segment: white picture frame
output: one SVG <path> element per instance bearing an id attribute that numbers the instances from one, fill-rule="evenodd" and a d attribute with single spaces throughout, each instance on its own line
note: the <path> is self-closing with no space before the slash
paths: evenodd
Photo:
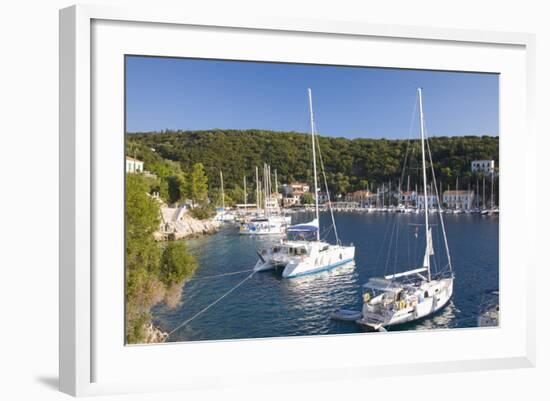
<path id="1" fill-rule="evenodd" d="M 187 15 L 183 9 L 137 8 L 79 5 L 60 10 L 60 390 L 73 395 L 88 395 L 124 392 L 206 388 L 210 386 L 245 385 L 247 378 L 262 381 L 265 374 L 291 381 L 349 377 L 355 378 L 440 372 L 535 366 L 534 309 L 526 306 L 534 301 L 534 252 L 528 252 L 536 242 L 529 237 L 535 232 L 535 211 L 527 205 L 526 195 L 514 196 L 505 186 L 511 180 L 523 182 L 519 187 L 534 188 L 535 176 L 526 172 L 535 170 L 535 136 L 532 126 L 534 94 L 534 36 L 528 34 L 369 24 L 355 21 L 326 21 L 267 18 L 226 19 L 208 15 Z M 97 162 L 99 153 L 106 167 L 116 166 L 117 153 L 122 149 L 123 131 L 107 138 L 94 136 L 94 130 L 120 127 L 120 115 L 115 115 L 104 127 L 102 109 L 121 110 L 120 89 L 103 102 L 96 102 L 104 93 L 92 85 L 93 78 L 120 85 L 120 58 L 112 65 L 109 57 L 137 49 L 143 54 L 184 56 L 187 50 L 176 47 L 172 41 L 159 39 L 188 34 L 187 28 L 208 48 L 208 37 L 218 39 L 225 34 L 227 53 L 217 49 L 194 49 L 193 57 L 204 51 L 219 58 L 245 58 L 254 46 L 249 43 L 237 43 L 258 34 L 273 47 L 265 46 L 254 60 L 292 61 L 292 45 L 288 45 L 288 55 L 276 54 L 276 42 L 291 38 L 295 42 L 340 40 L 373 44 L 373 55 L 382 40 L 387 47 L 402 44 L 422 50 L 422 46 L 435 46 L 443 54 L 452 46 L 447 60 L 409 62 L 408 68 L 447 69 L 454 53 L 478 52 L 479 71 L 498 72 L 505 78 L 501 95 L 502 227 L 519 227 L 526 222 L 530 228 L 522 231 L 521 238 L 512 232 L 501 232 L 501 282 L 502 324 L 500 329 L 444 331 L 433 333 L 393 333 L 389 336 L 324 336 L 318 338 L 243 340 L 133 347 L 124 347 L 123 336 L 118 329 L 108 332 L 118 315 L 106 316 L 104 300 L 120 305 L 123 292 L 120 282 L 94 270 L 110 256 L 109 252 L 100 251 L 98 234 L 104 226 L 100 221 L 109 215 L 97 194 L 104 193 L 105 173 Z M 453 341 L 454 355 L 405 355 L 385 361 L 373 351 L 369 361 L 355 354 L 340 356 L 343 347 L 353 350 L 371 340 L 379 348 L 391 341 L 428 343 L 435 336 L 442 341 Z M 187 372 L 183 381 L 177 374 L 134 376 L 130 368 L 122 375 L 120 367 L 141 363 L 148 365 L 172 358 L 183 351 L 196 366 Z M 511 284 L 508 265 L 515 264 L 523 269 L 517 274 L 515 300 L 507 290 Z M 229 365 L 200 366 L 200 358 L 210 359 L 217 356 L 222 360 L 243 360 Z M 283 345 L 294 357 L 292 369 L 285 369 L 285 357 L 274 349 Z M 381 62 L 379 66 L 400 67 L 403 56 L 396 53 L 394 58 Z M 309 57 L 322 64 L 337 56 L 335 52 L 322 59 L 312 53 Z M 115 201 L 112 207 L 117 221 L 124 203 Z M 117 228 L 110 241 L 123 248 Z M 496 57 L 483 61 L 483 54 L 492 48 Z M 327 361 L 316 357 L 320 345 Z M 365 65 L 358 55 L 350 64 Z M 142 37 L 140 30 L 154 28 Z M 141 38 L 139 45 L 129 42 Z M 514 161 L 513 169 L 505 164 Z M 119 178 L 115 173 L 111 185 Z M 515 247 L 506 246 L 518 240 Z M 261 356 L 263 364 L 253 357 Z M 472 348 L 465 352 L 466 343 Z"/>

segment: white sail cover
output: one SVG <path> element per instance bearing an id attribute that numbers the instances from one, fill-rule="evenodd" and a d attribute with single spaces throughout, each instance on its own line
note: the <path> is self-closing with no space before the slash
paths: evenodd
<path id="1" fill-rule="evenodd" d="M 319 224 L 317 219 L 312 220 L 312 221 L 295 225 L 288 227 L 287 231 L 290 232 L 306 232 L 315 231 L 319 230 Z"/>
<path id="2" fill-rule="evenodd" d="M 432 238 L 432 229 L 430 228 L 429 227 L 428 232 L 426 244 L 426 248 L 423 265 L 424 267 L 428 267 L 429 265 L 429 257 L 433 255 L 434 255 L 433 243 Z"/>
<path id="3" fill-rule="evenodd" d="M 397 278 L 409 276 L 415 274 L 419 274 L 425 271 L 427 271 L 427 267 L 421 267 L 423 268 L 419 268 L 399 273 L 384 276 L 385 279 L 390 280 Z"/>

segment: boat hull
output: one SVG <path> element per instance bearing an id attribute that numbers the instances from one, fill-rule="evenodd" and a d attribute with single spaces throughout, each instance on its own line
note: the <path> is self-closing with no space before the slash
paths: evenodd
<path id="1" fill-rule="evenodd" d="M 282 274 L 282 278 L 294 278 L 329 270 L 353 262 L 355 254 L 355 247 L 349 246 L 331 245 L 327 251 L 321 252 L 317 255 L 291 260 L 285 267 Z"/>
<path id="2" fill-rule="evenodd" d="M 415 305 L 407 306 L 391 313 L 381 314 L 373 312 L 367 307 L 367 303 L 364 305 L 362 318 L 355 321 L 359 324 L 371 329 L 378 330 L 385 327 L 395 326 L 416 321 L 429 316 L 437 312 L 447 304 L 452 296 L 453 290 L 453 278 L 439 279 L 431 290 L 433 291 L 431 295 Z"/>

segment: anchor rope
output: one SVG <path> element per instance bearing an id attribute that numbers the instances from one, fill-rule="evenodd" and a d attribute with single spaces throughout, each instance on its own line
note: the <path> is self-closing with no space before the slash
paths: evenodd
<path id="1" fill-rule="evenodd" d="M 191 281 L 207 279 L 211 279 L 215 278 L 228 276 L 240 274 L 253 271 L 253 269 L 246 269 L 248 270 L 243 270 L 216 275 L 204 276 L 193 277 L 188 280 L 188 282 Z"/>
<path id="2" fill-rule="evenodd" d="M 256 273 L 254 270 L 252 273 L 246 277 L 237 284 L 217 299 L 185 321 L 169 332 L 164 341 L 168 338 L 174 333 L 201 315 L 212 307 L 218 303 L 227 296 L 229 295 L 242 285 Z"/>

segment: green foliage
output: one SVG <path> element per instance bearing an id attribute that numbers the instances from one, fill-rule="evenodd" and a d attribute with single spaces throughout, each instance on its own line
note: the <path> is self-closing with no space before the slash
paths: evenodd
<path id="1" fill-rule="evenodd" d="M 312 194 L 308 192 L 306 193 L 304 193 L 301 200 L 301 203 L 305 205 L 306 204 L 312 204 L 316 201 L 315 200 Z"/>
<path id="2" fill-rule="evenodd" d="M 182 172 L 181 172 L 176 175 L 165 177 L 163 179 L 167 184 L 167 202 L 171 204 L 178 203 L 182 203 L 186 201 L 188 191 L 187 190 L 188 186 L 187 185 L 186 175 Z"/>
<path id="3" fill-rule="evenodd" d="M 200 220 L 204 220 L 212 218 L 215 214 L 215 211 L 213 207 L 209 205 L 203 205 L 205 206 L 196 207 L 190 210 L 190 212 L 191 216 L 195 218 Z"/>
<path id="4" fill-rule="evenodd" d="M 163 282 L 169 287 L 175 284 L 181 284 L 184 280 L 186 278 L 191 276 L 195 270 L 197 266 L 195 259 L 187 252 L 185 244 L 180 241 L 178 242 L 168 242 L 162 254 L 161 263 L 161 277 Z"/>
<path id="5" fill-rule="evenodd" d="M 244 190 L 242 186 L 236 186 L 228 190 L 226 190 L 225 199 L 226 205 L 233 206 L 237 203 L 242 203 L 245 201 L 244 198 Z M 250 192 L 248 192 L 246 196 L 250 196 Z"/>
<path id="6" fill-rule="evenodd" d="M 273 172 L 277 168 L 279 183 L 287 183 L 296 180 L 312 183 L 310 136 L 295 132 L 276 132 L 257 130 L 215 130 L 210 131 L 167 131 L 160 133 L 136 133 L 127 135 L 143 151 L 147 169 L 147 157 L 161 157 L 178 163 L 184 171 L 190 172 L 196 163 L 201 163 L 209 182 L 218 182 L 219 170 L 223 171 L 226 188 L 242 187 L 243 174 L 247 176 L 249 183 L 248 200 L 252 199 L 255 166 L 261 167 L 264 162 L 270 164 Z M 334 137 L 319 137 L 319 143 L 322 153 L 330 191 L 334 195 L 364 188 L 367 184 L 372 190 L 391 180 L 394 186 L 402 179 L 403 162 L 407 153 L 411 167 L 411 187 L 421 182 L 421 178 L 417 173 L 421 159 L 419 141 L 356 138 L 352 140 Z M 499 138 L 487 136 L 466 136 L 461 137 L 433 137 L 429 139 L 436 175 L 444 187 L 453 186 L 457 176 L 462 178 L 461 187 L 476 182 L 470 171 L 471 160 L 492 159 L 499 165 Z M 145 150 L 155 148 L 153 156 L 145 155 Z M 230 197 L 240 203 L 242 198 L 228 193 Z"/>
<path id="7" fill-rule="evenodd" d="M 159 207 L 156 201 L 148 195 L 150 188 L 147 179 L 143 175 L 137 174 L 126 174 L 126 207 L 125 211 L 126 237 L 129 241 L 136 240 L 142 240 L 151 237 L 154 231 L 158 228 L 159 222 Z"/>
<path id="8" fill-rule="evenodd" d="M 194 204 L 197 203 L 200 205 L 204 205 L 208 198 L 208 178 L 205 172 L 203 164 L 199 162 L 194 164 L 190 175 L 189 186 L 189 195 Z"/>
<path id="9" fill-rule="evenodd" d="M 153 232 L 159 228 L 159 206 L 148 194 L 149 187 L 145 177 L 139 174 L 126 174 L 126 197 L 125 220 L 126 247 L 125 251 L 126 299 L 126 335 L 128 343 L 139 341 L 143 328 L 143 322 L 147 320 L 150 306 L 156 296 L 156 283 L 148 278 L 157 276 L 160 270 L 160 250 L 153 238 Z"/>
<path id="10" fill-rule="evenodd" d="M 214 207 L 221 207 L 223 206 L 221 193 L 221 189 L 216 187 L 216 188 L 211 189 L 208 194 L 208 197 L 212 203 Z M 236 202 L 233 199 L 229 194 L 232 191 L 225 191 L 224 195 L 225 207 L 229 207 L 234 206 Z"/>
<path id="11" fill-rule="evenodd" d="M 154 151 L 153 148 L 133 139 L 127 138 L 126 145 L 127 153 L 138 158 L 144 162 L 144 169 L 154 175 L 148 178 L 150 181 L 150 186 L 149 193 L 158 192 L 163 200 L 169 204 L 180 203 L 185 201 L 188 196 L 188 189 L 187 176 L 181 167 L 181 163 L 171 160 L 165 159 Z"/>
<path id="12" fill-rule="evenodd" d="M 150 322 L 150 310 L 153 305 L 163 300 L 168 289 L 182 282 L 187 275 L 192 274 L 196 266 L 193 258 L 187 253 L 183 244 L 168 246 L 163 251 L 152 235 L 159 227 L 159 206 L 156 200 L 148 195 L 155 180 L 143 174 L 126 174 L 125 238 L 125 270 L 126 282 L 125 289 L 126 311 L 126 339 L 128 343 L 136 343 L 143 342 L 145 338 L 144 326 Z"/>

